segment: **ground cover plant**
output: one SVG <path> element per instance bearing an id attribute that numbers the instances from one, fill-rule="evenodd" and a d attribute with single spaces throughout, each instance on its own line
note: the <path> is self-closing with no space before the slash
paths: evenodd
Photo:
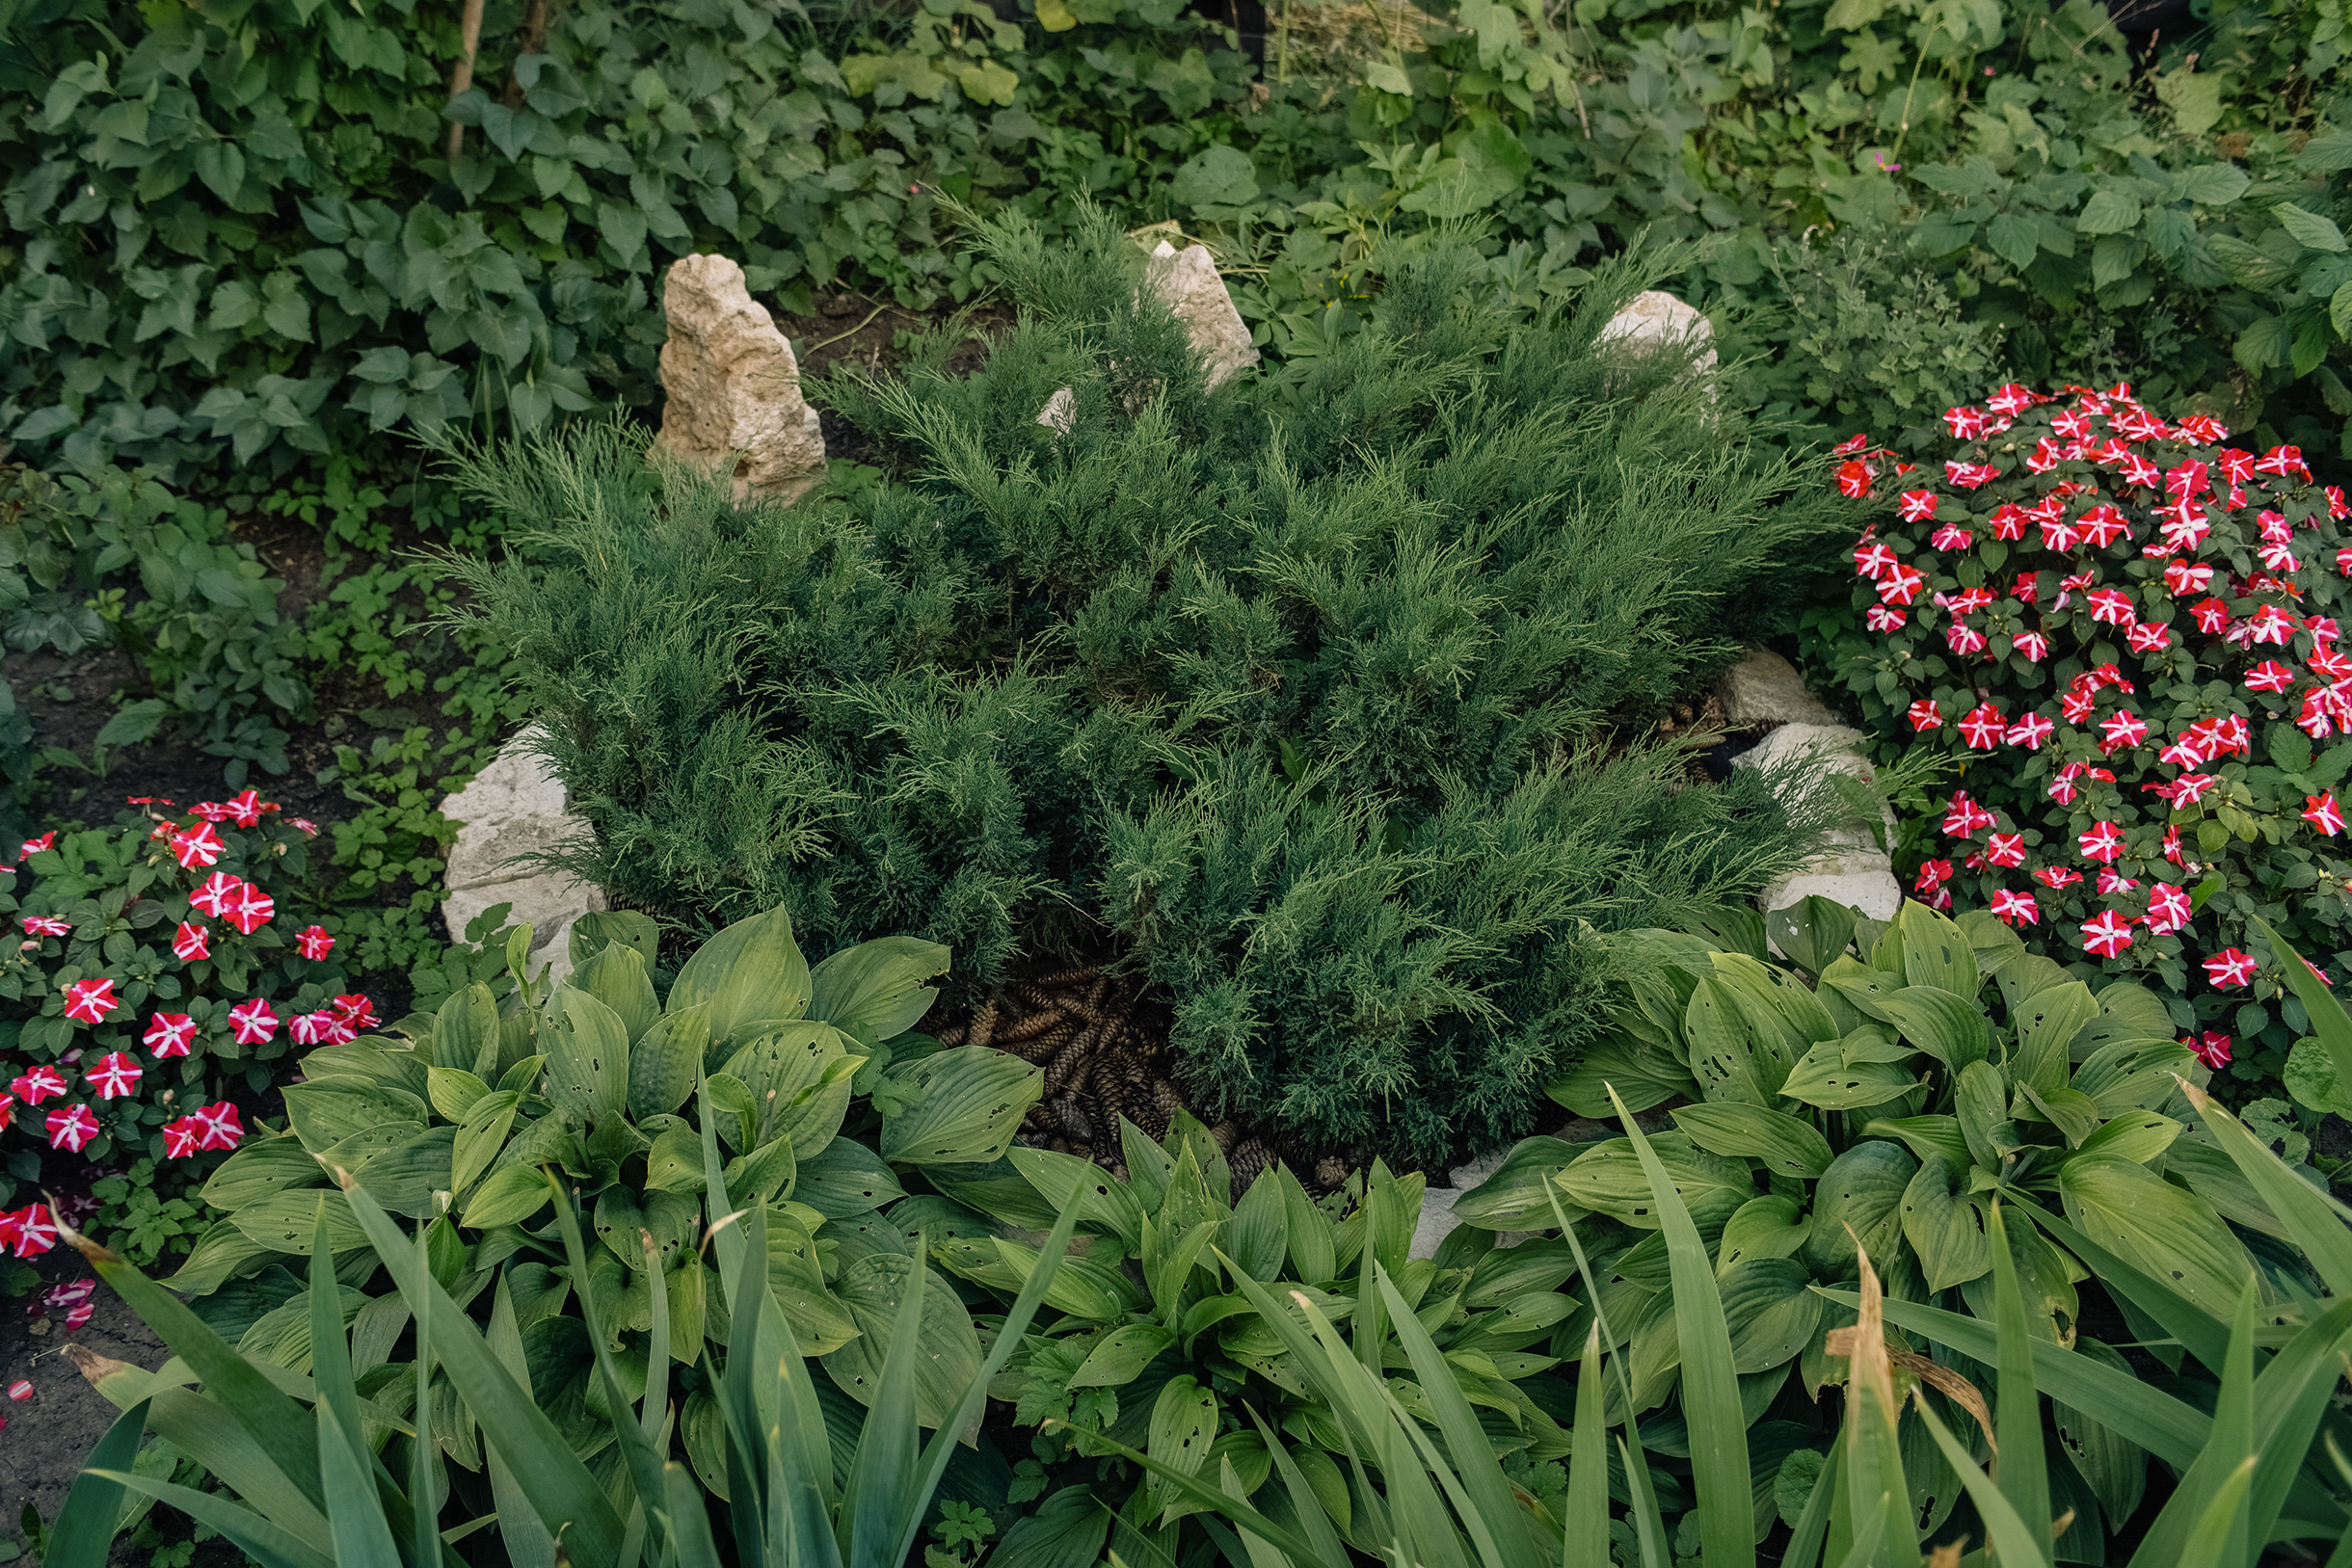
<path id="1" fill-rule="evenodd" d="M 2239 1055 L 2274 1081 L 2309 1022 L 2258 920 L 2330 966 L 2340 965 L 2349 863 L 2334 849 L 2344 823 L 2336 793 L 2351 761 L 2336 614 L 2343 596 L 2342 489 L 2317 485 L 2296 448 L 2239 448 L 2224 426 L 2193 414 L 2173 423 L 2117 389 L 2045 394 L 2014 387 L 1950 411 L 1940 474 L 1868 449 L 1847 455 L 1837 482 L 1872 508 L 1854 555 L 1865 635 L 1848 639 L 1843 674 L 1856 703 L 1884 743 L 1949 752 L 1963 765 L 1922 834 L 1914 886 L 1939 907 L 1989 909 L 2037 950 L 2077 966 L 2148 977 L 2216 1069 Z"/>
<path id="2" fill-rule="evenodd" d="M 8 1156 L 0 1241 L 20 1261 L 51 1250 L 57 1235 L 51 1202 L 100 1203 L 110 1222 L 140 1221 L 124 1249 L 147 1263 L 184 1252 L 200 1225 L 187 1196 L 219 1160 L 208 1156 L 238 1147 L 289 1046 L 350 1037 L 377 1021 L 370 997 L 354 989 L 333 935 L 295 902 L 314 828 L 249 790 L 219 803 L 135 802 L 110 828 L 51 830 L 15 847 L 0 901 L 14 933 L 0 983 L 0 1113 L 18 1135 Z M 13 1288 L 30 1276 L 20 1265 L 10 1274 Z"/>
<path id="3" fill-rule="evenodd" d="M 201 1387 L 93 1356 L 87 1372 L 124 1414 L 102 1439 L 49 1536 L 49 1561 L 102 1562 L 130 1494 L 182 1508 L 264 1562 L 439 1561 L 518 1562 L 604 1561 L 740 1562 L 901 1563 L 931 1526 L 934 1566 L 997 1532 L 988 1511 L 952 1497 L 958 1446 L 1004 1371 L 1125 1222 L 1144 1239 L 1144 1275 L 1163 1283 L 1203 1268 L 1203 1322 L 1251 1314 L 1269 1330 L 1258 1357 L 1296 1407 L 1208 1430 L 1153 1416 L 1152 1448 L 1047 1418 L 1044 1430 L 1115 1462 L 1018 1520 L 988 1552 L 998 1568 L 1168 1558 L 1154 1525 L 1198 1528 L 1190 1559 L 1323 1568 L 1376 1559 L 1472 1563 L 1748 1562 L 1903 1564 L 1990 1542 L 2017 1560 L 2255 1563 L 2274 1537 L 2324 1547 L 2343 1536 L 2344 1509 L 2317 1451 L 2347 1318 L 2290 1282 L 2352 1288 L 2341 1210 L 2193 1085 L 2180 1091 L 2208 1149 L 2272 1219 L 2283 1245 L 2211 1282 L 2141 1271 L 2102 1247 L 2100 1226 L 2044 1209 L 2027 1160 L 1981 1194 L 1984 1289 L 1964 1315 L 1882 1277 L 1863 1232 L 1893 1253 L 1901 1227 L 1865 1221 L 1822 1300 L 1852 1322 L 1823 1338 L 1824 1388 L 1837 1391 L 1810 1447 L 1779 1449 L 1745 1431 L 1741 1346 L 1753 1344 L 1735 1236 L 1670 1134 L 1645 1131 L 1621 1100 L 1618 1196 L 1636 1200 L 1672 1294 L 1687 1436 L 1640 1421 L 1643 1351 L 1626 1342 L 1621 1275 L 1585 1254 L 1567 1183 L 1547 1170 L 1531 1184 L 1554 1222 L 1582 1300 L 1558 1295 L 1580 1338 L 1564 1467 L 1540 1488 L 1514 1458 L 1527 1433 L 1481 1415 L 1481 1356 L 1445 1349 L 1388 1260 L 1377 1198 L 1333 1232 L 1312 1223 L 1290 1239 L 1363 1238 L 1361 1268 L 1330 1291 L 1269 1286 L 1240 1258 L 1283 1233 L 1237 1208 L 1160 1253 L 1142 1189 L 1095 1172 L 1029 1189 L 1056 1220 L 1041 1248 L 998 1249 L 1014 1298 L 984 1359 L 936 1369 L 928 1252 L 970 1248 L 929 1227 L 864 1328 L 883 1344 L 870 1389 L 843 1398 L 831 1359 L 807 1362 L 766 1227 L 790 1206 L 735 1195 L 708 1072 L 693 1070 L 703 1198 L 676 1251 L 713 1263 L 730 1326 L 723 1339 L 673 1334 L 671 1291 L 652 1289 L 636 1327 L 602 1252 L 628 1241 L 656 1269 L 671 1226 L 603 1227 L 550 1165 L 528 1246 L 493 1261 L 445 1237 L 446 1215 L 396 1217 L 357 1172 L 310 1195 L 307 1276 L 235 1343 L 94 1238 L 72 1238 L 167 1340 Z M 1839 984 L 1851 917 L 1825 905 L 1778 920 L 1777 934 L 1821 966 L 1823 996 L 1912 1001 L 1974 978 L 1961 935 L 1916 905 L 1873 943 L 1874 959 L 1899 947 L 1906 986 Z M 2177 1375 L 2145 1378 L 2049 1320 L 2050 1253 L 2062 1246 L 2091 1261 L 2102 1285 L 2150 1319 Z M 766 961 L 781 926 L 770 917 L 718 938 L 726 964 L 677 979 L 694 997 L 663 1021 L 799 1009 L 826 986 Z M 2085 1555 L 2097 1475 L 2136 1440 L 2153 1446 L 2178 1479 L 2134 1510 L 2129 1540 Z M 690 1456 L 694 1401 L 708 1399 L 727 1478 L 719 1485 Z M 866 965 L 884 1020 L 903 1016 L 924 959 L 892 980 Z M 1971 1069 L 2047 1058 L 2033 1022 Z M 579 987 L 506 1015 L 562 1029 Z M 2010 941 L 1991 955 L 1995 981 L 2038 962 Z M 157 1453 L 213 1474 L 216 1492 L 152 1462 Z M 1827 1002 L 1799 978 L 1770 1009 Z M 438 1027 L 409 1050 L 474 1045 Z M 559 1044 L 543 1087 L 573 1077 Z M 2086 1163 L 2131 1165 L 2130 1152 L 2101 1148 Z M 1512 1180 L 1485 1196 L 1527 1201 L 1531 1185 Z M 989 1100 L 926 1107 L 956 1120 Z M 545 1353 L 553 1323 L 576 1349 Z M 618 1125 L 611 1096 L 590 1130 Z M 1163 1170 L 1186 1182 L 1189 1146 Z M 1684 945 L 1692 967 L 1723 958 Z"/>
<path id="4" fill-rule="evenodd" d="M 963 984 L 1107 935 L 1171 997 L 1182 1075 L 1206 1118 L 1267 1121 L 1315 1148 L 1362 1144 L 1406 1164 L 1524 1131 L 1550 1064 L 1581 1035 L 1590 968 L 1569 932 L 1667 918 L 1752 892 L 1800 851 L 1808 828 L 1756 773 L 1710 786 L 1682 750 L 1644 735 L 1777 603 L 1773 562 L 1828 527 L 1829 508 L 1690 372 L 1690 345 L 1648 356 L 1594 340 L 1640 276 L 1616 274 L 1570 311 L 1498 303 L 1474 250 L 1438 245 L 1392 278 L 1377 327 L 1286 373 L 1210 389 L 1181 324 L 1138 284 L 1143 253 L 1098 213 L 1082 244 L 1054 244 L 1018 221 L 978 231 L 1027 313 L 974 375 L 836 381 L 829 396 L 885 439 L 909 476 L 784 507 L 743 502 L 698 471 L 645 465 L 627 428 L 478 453 L 458 473 L 537 562 L 451 561 L 490 639 L 510 650 L 568 796 L 595 833 L 554 858 L 628 905 L 692 930 L 779 902 L 822 944 L 901 930 L 954 947 Z M 1037 413 L 1068 386 L 1067 431 Z"/>

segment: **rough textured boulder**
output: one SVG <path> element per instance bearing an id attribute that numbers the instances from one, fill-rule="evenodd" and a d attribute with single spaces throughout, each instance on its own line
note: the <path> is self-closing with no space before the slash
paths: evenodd
<path id="1" fill-rule="evenodd" d="M 739 493 L 793 499 L 810 489 L 824 472 L 825 450 L 817 414 L 803 399 L 796 361 L 788 342 L 764 308 L 749 297 L 740 265 L 724 256 L 693 254 L 673 263 L 666 277 L 663 302 L 669 333 L 660 355 L 660 373 L 666 400 L 656 445 L 679 458 L 733 473 Z"/>
<path id="2" fill-rule="evenodd" d="M 1185 323 L 1190 343 L 1206 359 L 1206 387 L 1213 391 L 1242 370 L 1259 363 L 1260 357 L 1207 248 L 1195 245 L 1179 252 L 1163 239 L 1151 253 L 1147 275 L 1152 288 Z M 1075 420 L 1075 402 L 1070 387 L 1056 389 L 1036 417 L 1036 422 L 1066 434 Z"/>
<path id="3" fill-rule="evenodd" d="M 1712 345 L 1712 327 L 1702 313 L 1665 291 L 1648 290 L 1637 295 L 1600 330 L 1599 340 L 1605 342 L 1620 339 L 1640 347 L 1676 342 Z M 1695 363 L 1701 374 L 1714 371 L 1719 357 L 1710 345 Z"/>
<path id="4" fill-rule="evenodd" d="M 1810 864 L 1765 890 L 1759 906 L 1768 911 L 1783 909 L 1809 895 L 1820 895 L 1877 919 L 1891 919 L 1899 909 L 1903 895 L 1889 858 L 1869 822 L 1857 820 L 1840 825 Z M 1818 758 L 1815 768 L 1846 773 L 1866 781 L 1874 775 L 1862 753 L 1867 738 L 1856 730 L 1827 724 L 1787 722 L 1772 731 L 1752 749 L 1734 759 L 1733 766 L 1762 766 L 1785 762 L 1809 753 Z M 1881 806 L 1886 839 L 1891 841 L 1895 824 L 1891 811 Z"/>
<path id="5" fill-rule="evenodd" d="M 1805 688 L 1796 669 L 1778 654 L 1758 648 L 1724 673 L 1715 691 L 1729 726 L 1797 724 L 1828 725 L 1834 722 L 1831 711 Z"/>
<path id="6" fill-rule="evenodd" d="M 446 861 L 443 915 L 452 938 L 460 938 L 472 918 L 497 903 L 512 904 L 509 921 L 533 925 L 532 955 L 554 967 L 558 978 L 569 970 L 569 929 L 579 915 L 608 908 L 601 890 L 568 876 L 518 863 L 518 859 L 548 848 L 585 830 L 585 822 L 568 813 L 566 790 L 534 748 L 535 732 L 527 729 L 509 741 L 492 763 L 462 790 L 442 800 L 441 814 L 462 826 Z"/>
<path id="7" fill-rule="evenodd" d="M 1258 364 L 1260 357 L 1207 248 L 1194 246 L 1179 252 L 1163 239 L 1152 253 L 1151 274 L 1154 289 L 1186 324 L 1190 341 L 1207 361 L 1207 386 L 1213 390 L 1243 368 Z"/>

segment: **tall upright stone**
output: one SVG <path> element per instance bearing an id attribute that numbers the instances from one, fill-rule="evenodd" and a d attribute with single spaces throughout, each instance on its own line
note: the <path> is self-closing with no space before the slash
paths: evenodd
<path id="1" fill-rule="evenodd" d="M 750 297 L 740 265 L 722 255 L 692 254 L 674 262 L 665 279 L 663 305 L 669 332 L 659 359 L 665 402 L 656 446 L 682 459 L 733 475 L 738 495 L 761 494 L 789 501 L 809 490 L 825 472 L 825 449 L 817 415 L 802 397 L 798 366 L 790 346 L 766 310 Z"/>

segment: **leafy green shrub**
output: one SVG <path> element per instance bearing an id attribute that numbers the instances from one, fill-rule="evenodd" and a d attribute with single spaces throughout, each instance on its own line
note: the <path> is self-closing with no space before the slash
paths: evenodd
<path id="1" fill-rule="evenodd" d="M 2215 1067 L 2238 1050 L 2273 1078 L 2306 1021 L 2276 969 L 2260 972 L 2244 949 L 2258 916 L 2324 956 L 2343 947 L 2351 861 L 2333 851 L 2343 821 L 2335 794 L 2352 761 L 2352 746 L 2329 743 L 2349 716 L 2335 617 L 2345 605 L 2341 489 L 2317 487 L 2295 448 L 2255 454 L 2226 445 L 2228 430 L 2194 415 L 2171 425 L 2118 390 L 2058 399 L 2012 388 L 1945 415 L 1955 432 L 1942 476 L 1902 469 L 1883 454 L 1849 457 L 1839 483 L 1878 512 L 1856 547 L 1856 607 L 1879 637 L 1851 652 L 1842 673 L 1881 744 L 1947 749 L 1964 766 L 1916 881 L 1922 897 L 1991 909 L 2039 951 L 2148 975 L 2166 995 L 2178 1026 L 2198 1031 Z"/>
<path id="2" fill-rule="evenodd" d="M 0 521 L 0 606 L 9 610 L 5 638 L 19 652 L 49 646 L 66 654 L 109 642 L 130 656 L 144 674 L 143 688 L 98 732 L 99 745 L 118 746 L 150 739 L 168 724 L 225 764 L 227 783 L 242 788 L 254 764 L 273 775 L 287 771 L 285 722 L 309 715 L 311 693 L 294 666 L 303 645 L 300 630 L 277 615 L 278 583 L 268 577 L 252 545 L 227 542 L 227 517 L 174 494 L 147 473 L 110 468 L 51 482 L 18 469 L 13 516 Z M 6 770 L 19 782 L 31 775 L 23 757 L 30 733 L 20 731 Z"/>
<path id="3" fill-rule="evenodd" d="M 334 937 L 290 908 L 290 889 L 307 871 L 308 823 L 279 821 L 279 808 L 251 792 L 181 812 L 146 801 L 108 829 L 48 832 L 14 852 L 0 905 L 13 927 L 8 963 L 0 966 L 0 1051 L 6 1055 L 0 1109 L 20 1135 L 0 1183 L 0 1200 L 14 1192 L 91 1186 L 138 1232 L 130 1246 L 148 1260 L 184 1249 L 194 1212 L 181 1202 L 177 1161 L 238 1146 L 245 1133 L 238 1103 L 269 1086 L 272 1063 L 293 1043 L 352 1034 L 374 1019 L 370 999 L 353 992 Z M 27 1258 L 54 1242 L 45 1203 L 14 1211 L 0 1239 Z M 112 1164 L 145 1170 L 152 1203 L 134 1206 Z"/>
<path id="4" fill-rule="evenodd" d="M 4 18 L 11 46 L 0 71 L 0 143 L 8 169 L 0 297 L 0 432 L 41 458 L 91 470 L 111 460 L 273 470 L 363 447 L 369 433 L 472 425 L 527 430 L 613 400 L 651 401 L 662 331 L 656 279 L 671 258 L 704 249 L 740 255 L 753 286 L 802 311 L 841 275 L 921 306 L 973 282 L 934 242 L 934 195 L 1014 198 L 1049 214 L 1057 193 L 1148 191 L 1156 176 L 1137 152 L 1180 151 L 1215 136 L 1243 93 L 1241 58 L 1166 0 L 1085 7 L 1094 24 L 1068 36 L 1036 35 L 972 0 L 906 8 L 691 5 L 652 11 L 610 4 L 488 8 L 471 89 L 450 99 L 448 67 L 460 52 L 457 13 L 406 4 L 357 13 L 286 0 L 225 0 L 161 11 L 94 0 L 30 0 Z"/>
<path id="5" fill-rule="evenodd" d="M 1139 252 L 1097 215 L 1085 247 L 1052 247 L 1023 225 L 984 228 L 992 261 L 1031 313 L 968 381 L 923 370 L 905 383 L 836 382 L 832 392 L 922 477 L 782 507 L 741 503 L 702 474 L 648 467 L 626 429 L 477 456 L 458 471 L 540 564 L 453 563 L 548 730 L 548 754 L 595 836 L 553 856 L 623 903 L 692 928 L 776 902 L 823 943 L 903 928 L 954 946 L 966 980 L 998 977 L 1012 957 L 1110 933 L 1172 997 L 1186 1076 L 1211 1115 L 1275 1120 L 1311 1144 L 1371 1143 L 1403 1163 L 1524 1131 L 1546 1070 L 1582 1037 L 1593 970 L 1576 930 L 1677 918 L 1767 883 L 1804 839 L 1761 777 L 1694 785 L 1689 756 L 1639 733 L 1781 608 L 1775 558 L 1826 526 L 1825 503 L 1790 493 L 1794 467 L 1755 451 L 1677 353 L 1646 358 L 1595 346 L 1595 332 L 1639 279 L 1614 275 L 1576 308 L 1530 317 L 1486 297 L 1476 253 L 1437 248 L 1393 276 L 1376 325 L 1327 356 L 1210 394 L 1180 323 L 1136 286 Z M 1057 386 L 1074 388 L 1068 435 L 1036 418 Z"/>
<path id="6" fill-rule="evenodd" d="M 1811 1403 L 1838 1375 L 1831 1337 L 1852 1320 L 1835 1287 L 1855 1278 L 1857 1242 L 1886 1283 L 1888 1322 L 1987 1363 L 1997 1304 L 1992 1205 L 2007 1209 L 2024 1317 L 2033 1337 L 2132 1381 L 2104 1335 L 2153 1344 L 2177 1335 L 2218 1375 L 2210 1347 L 2244 1301 L 2330 1336 L 2312 1298 L 2322 1255 L 2274 1184 L 2251 1185 L 2235 1144 L 2192 1080 L 2205 1076 L 2153 993 L 2120 979 L 2096 994 L 1981 910 L 1952 921 L 1914 902 L 1884 926 L 1814 898 L 1746 926 L 1747 951 L 1723 951 L 1707 940 L 1653 934 L 1613 1017 L 1612 1034 L 1552 1090 L 1582 1115 L 1668 1104 L 1673 1129 L 1583 1146 L 1528 1139 L 1494 1179 L 1457 1202 L 1466 1223 L 1499 1231 L 1551 1225 L 1555 1196 L 1600 1282 L 1594 1303 L 1626 1351 L 1625 1409 L 1696 1419 L 1680 1382 L 1683 1291 L 1665 1289 L 1667 1250 L 1646 1167 L 1657 1161 L 1706 1246 L 1757 1468 L 1828 1445 Z M 2077 1513 L 2060 1555 L 2093 1563 L 2139 1511 L 2151 1453 L 2180 1467 L 2178 1448 L 2123 1407 L 2089 1401 L 2061 1411 L 2047 1495 Z M 1950 1465 L 1911 1422 L 1902 1438 L 1915 1525 L 1933 1534 L 1963 1495 Z M 1950 1382 L 1921 1401 L 1952 1425 L 1967 1422 Z M 1552 1344 L 1562 1354 L 1588 1331 L 1580 1315 Z M 2186 1378 L 2178 1345 L 2163 1345 L 2160 1359 Z M 2317 1189 L 2286 1175 L 2286 1185 L 2326 1207 Z M 1794 966 L 1765 959 L 1766 932 Z"/>

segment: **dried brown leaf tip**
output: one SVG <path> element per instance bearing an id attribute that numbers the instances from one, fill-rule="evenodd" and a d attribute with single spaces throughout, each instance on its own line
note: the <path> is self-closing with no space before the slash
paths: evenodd
<path id="1" fill-rule="evenodd" d="M 63 1350 L 65 1357 L 93 1387 L 99 1387 L 104 1379 L 118 1372 L 133 1369 L 133 1364 L 101 1355 L 78 1343 L 67 1343 Z"/>

